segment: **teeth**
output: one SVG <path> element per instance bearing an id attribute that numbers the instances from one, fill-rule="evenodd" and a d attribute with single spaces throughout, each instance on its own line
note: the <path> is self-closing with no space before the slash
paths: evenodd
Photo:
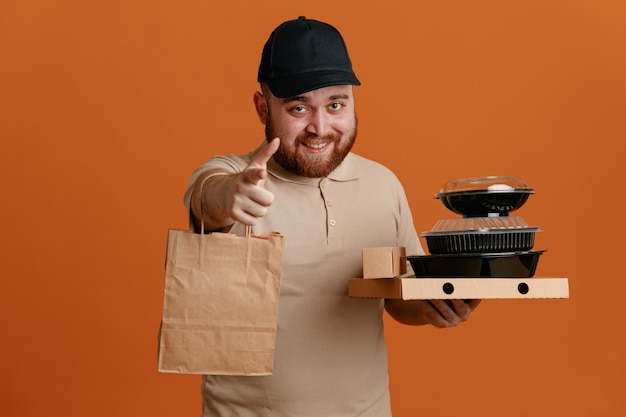
<path id="1" fill-rule="evenodd" d="M 315 149 L 320 149 L 326 146 L 326 144 L 308 144 L 305 146 Z"/>

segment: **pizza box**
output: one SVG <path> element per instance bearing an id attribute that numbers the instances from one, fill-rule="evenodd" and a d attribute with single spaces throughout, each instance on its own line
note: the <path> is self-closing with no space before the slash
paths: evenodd
<path id="1" fill-rule="evenodd" d="M 436 278 L 397 277 L 393 278 L 379 278 L 373 279 L 353 278 L 349 280 L 348 293 L 349 297 L 364 298 L 374 298 L 416 300 L 447 299 L 500 299 L 569 298 L 569 283 L 567 278 L 547 277 L 515 278 Z"/>

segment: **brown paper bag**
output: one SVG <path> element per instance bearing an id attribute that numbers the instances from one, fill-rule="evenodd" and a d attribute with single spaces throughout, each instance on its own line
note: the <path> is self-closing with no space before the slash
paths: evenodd
<path id="1" fill-rule="evenodd" d="M 282 266 L 283 236 L 278 233 L 266 233 L 259 235 L 250 235 L 248 227 L 248 236 L 242 237 L 227 233 L 199 234 L 181 230 L 169 230 L 168 238 L 165 285 L 162 320 L 159 338 L 158 371 L 171 373 L 227 375 L 268 375 L 272 374 L 277 323 L 280 277 Z"/>

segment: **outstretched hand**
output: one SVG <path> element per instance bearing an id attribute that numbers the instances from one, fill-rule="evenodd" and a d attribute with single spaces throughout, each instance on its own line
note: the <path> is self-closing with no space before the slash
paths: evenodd
<path id="1" fill-rule="evenodd" d="M 254 156 L 249 164 L 240 175 L 243 177 L 241 179 L 244 183 L 248 183 L 253 185 L 262 186 L 267 175 L 267 164 L 271 157 L 277 150 L 280 144 L 280 138 L 275 138 L 269 142 L 265 142 L 263 146 L 258 151 Z"/>
<path id="2" fill-rule="evenodd" d="M 277 151 L 280 144 L 280 138 L 274 138 L 273 140 L 264 144 L 254 156 L 248 166 L 240 173 L 234 177 L 224 196 L 224 204 L 227 215 L 233 220 L 248 225 L 255 225 L 258 219 L 266 215 L 269 208 L 274 200 L 274 195 L 269 191 L 264 188 L 264 183 L 267 176 L 267 164 L 273 154 Z"/>

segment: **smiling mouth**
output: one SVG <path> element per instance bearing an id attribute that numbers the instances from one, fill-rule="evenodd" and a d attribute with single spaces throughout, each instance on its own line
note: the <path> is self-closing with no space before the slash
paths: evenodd
<path id="1" fill-rule="evenodd" d="M 312 143 L 310 144 L 305 144 L 306 147 L 314 149 L 321 149 L 328 145 L 328 143 Z"/>
<path id="2" fill-rule="evenodd" d="M 318 140 L 313 140 L 311 141 L 304 141 L 300 142 L 300 144 L 305 147 L 304 148 L 310 152 L 317 153 L 323 152 L 327 148 L 333 143 L 335 143 L 331 140 L 320 141 Z"/>

